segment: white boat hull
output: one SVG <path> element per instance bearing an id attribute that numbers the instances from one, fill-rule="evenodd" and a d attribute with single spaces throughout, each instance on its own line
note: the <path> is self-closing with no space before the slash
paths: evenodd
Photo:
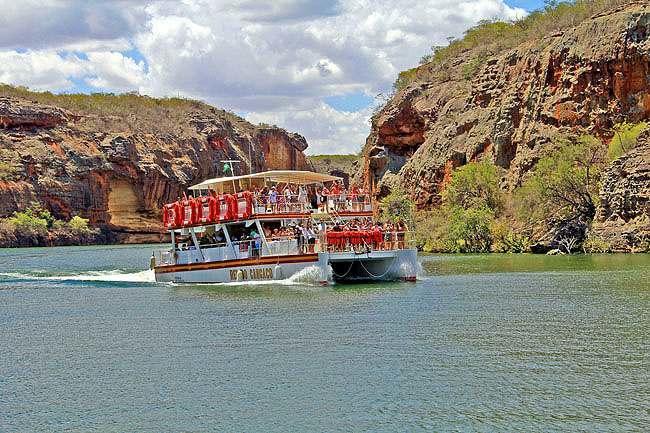
<path id="1" fill-rule="evenodd" d="M 332 280 L 338 282 L 416 280 L 418 266 L 416 250 L 391 250 L 387 251 L 374 251 L 365 253 L 345 252 L 326 252 L 310 254 L 263 257 L 247 259 L 160 266 L 155 268 L 156 281 L 163 282 L 190 283 L 219 283 L 279 280 L 290 278 L 308 267 L 318 267 L 319 283 L 326 283 Z"/>
<path id="2" fill-rule="evenodd" d="M 222 283 L 252 281 L 284 280 L 311 266 L 318 265 L 318 258 L 316 254 L 306 254 L 306 255 L 267 257 L 255 259 L 222 261 L 218 262 L 196 263 L 185 265 L 160 266 L 155 268 L 156 281 L 161 282 L 192 283 Z"/>
<path id="3" fill-rule="evenodd" d="M 385 281 L 416 281 L 419 265 L 417 259 L 417 251 L 413 249 L 404 249 L 402 250 L 374 251 L 362 253 L 349 252 L 323 253 L 319 254 L 319 263 L 321 267 L 329 266 L 331 270 L 331 277 L 334 282 Z"/>

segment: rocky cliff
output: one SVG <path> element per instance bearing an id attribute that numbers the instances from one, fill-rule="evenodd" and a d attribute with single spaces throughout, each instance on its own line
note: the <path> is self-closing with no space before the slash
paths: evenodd
<path id="1" fill-rule="evenodd" d="M 364 151 L 363 167 L 359 177 L 380 196 L 399 184 L 411 192 L 419 208 L 428 208 L 439 203 L 440 195 L 454 168 L 472 161 L 488 159 L 502 169 L 504 190 L 516 187 L 539 159 L 550 151 L 552 142 L 560 137 L 590 133 L 607 140 L 612 126 L 623 121 L 636 122 L 650 118 L 650 6 L 645 2 L 626 2 L 582 21 L 573 27 L 523 41 L 513 48 L 493 53 L 478 61 L 474 52 L 463 53 L 443 63 L 430 62 L 410 71 L 411 79 L 372 120 L 372 127 Z M 618 164 L 625 170 L 638 162 L 643 149 Z M 626 185 L 609 183 L 613 191 Z M 600 210 L 601 219 L 609 219 L 605 210 Z M 610 189 L 604 189 L 605 203 Z M 609 176 L 616 176 L 614 166 Z"/>
<path id="2" fill-rule="evenodd" d="M 164 202 L 175 200 L 187 186 L 221 174 L 223 159 L 235 159 L 243 162 L 235 166 L 236 172 L 248 172 L 250 153 L 254 170 L 275 169 L 305 169 L 310 167 L 302 151 L 308 146 L 304 138 L 276 127 L 255 126 L 232 114 L 199 102 L 180 99 L 156 99 L 134 95 L 53 95 L 46 93 L 34 93 L 5 86 L 0 88 L 0 218 L 29 206 L 31 202 L 39 202 L 51 211 L 56 218 L 67 219 L 77 214 L 88 219 L 92 225 L 102 227 L 116 235 L 116 240 L 132 242 L 160 239 L 159 209 Z"/>
<path id="3" fill-rule="evenodd" d="M 311 164 L 316 172 L 329 174 L 335 176 L 341 177 L 346 186 L 350 186 L 350 180 L 358 170 L 360 159 L 358 155 L 349 154 L 347 155 L 314 155 L 307 158 L 309 163 Z"/>
<path id="4" fill-rule="evenodd" d="M 639 145 L 613 162 L 603 176 L 603 184 L 600 196 L 600 205 L 592 230 L 595 235 L 612 246 L 615 251 L 646 251 L 650 242 L 650 130 L 646 132 L 639 140 Z"/>

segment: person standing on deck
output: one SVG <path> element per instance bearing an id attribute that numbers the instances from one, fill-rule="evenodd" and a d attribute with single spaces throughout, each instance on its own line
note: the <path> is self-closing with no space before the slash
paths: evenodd
<path id="1" fill-rule="evenodd" d="M 276 214 L 277 210 L 278 194 L 274 185 L 270 190 L 269 195 L 269 203 L 271 207 L 271 212 Z"/>
<path id="2" fill-rule="evenodd" d="M 298 193 L 297 200 L 299 205 L 299 209 L 302 213 L 306 210 L 307 206 L 307 193 L 306 189 L 304 185 L 300 185 L 298 188 Z"/>

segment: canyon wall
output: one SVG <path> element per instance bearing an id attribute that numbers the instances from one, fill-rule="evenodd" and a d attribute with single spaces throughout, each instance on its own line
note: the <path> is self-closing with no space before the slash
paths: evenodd
<path id="1" fill-rule="evenodd" d="M 519 185 L 536 162 L 550 151 L 553 141 L 561 137 L 590 133 L 607 140 L 613 125 L 622 122 L 637 122 L 650 119 L 650 6 L 645 2 L 634 2 L 592 17 L 565 31 L 540 36 L 538 40 L 523 41 L 519 46 L 486 58 L 476 70 L 472 69 L 471 53 L 452 59 L 442 67 L 431 62 L 412 70 L 413 81 L 397 92 L 372 120 L 372 127 L 363 152 L 364 159 L 358 177 L 380 198 L 397 185 L 410 192 L 420 210 L 440 204 L 440 195 L 454 168 L 478 160 L 490 160 L 502 170 L 502 187 L 509 191 Z M 639 161 L 638 155 L 618 164 L 626 167 Z M 633 211 L 648 214 L 647 206 Z M 641 206 L 642 201 L 636 201 L 630 206 Z M 610 189 L 604 189 L 605 203 Z M 601 219 L 608 219 L 600 210 Z"/>
<path id="2" fill-rule="evenodd" d="M 303 151 L 308 145 L 303 137 L 276 127 L 255 126 L 234 115 L 199 102 L 183 100 L 159 100 L 137 96 L 95 96 L 60 97 L 61 105 L 55 95 L 29 94 L 4 86 L 0 92 L 0 217 L 5 217 L 36 202 L 50 210 L 55 217 L 67 220 L 76 214 L 89 219 L 91 225 L 101 227 L 115 235 L 115 241 L 132 242 L 162 240 L 160 209 L 163 203 L 175 200 L 189 186 L 211 177 L 222 175 L 222 159 L 235 159 L 243 162 L 235 166 L 236 175 L 248 172 L 250 153 L 254 171 L 270 169 L 309 169 Z"/>

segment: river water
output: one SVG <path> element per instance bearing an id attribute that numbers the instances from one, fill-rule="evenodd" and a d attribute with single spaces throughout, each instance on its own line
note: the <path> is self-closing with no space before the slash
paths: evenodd
<path id="1" fill-rule="evenodd" d="M 311 283 L 308 274 L 291 281 L 261 285 L 212 285 L 178 286 L 153 283 L 147 268 L 151 246 L 116 246 L 0 250 L 0 432 L 137 432 L 223 432 L 482 431 L 564 431 L 569 432 L 648 431 L 650 416 L 650 255 L 617 255 L 557 257 L 520 255 L 422 256 L 422 275 L 417 283 L 318 286 Z"/>

